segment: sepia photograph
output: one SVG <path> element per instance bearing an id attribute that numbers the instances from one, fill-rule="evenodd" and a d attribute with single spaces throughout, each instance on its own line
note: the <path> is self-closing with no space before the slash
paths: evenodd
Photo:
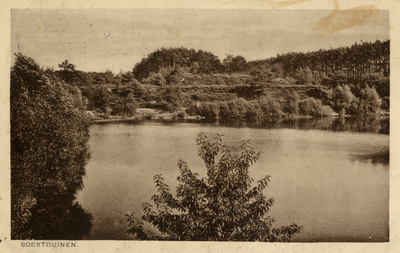
<path id="1" fill-rule="evenodd" d="M 14 8 L 10 10 L 9 127 L 10 220 L 8 241 L 17 242 L 19 250 L 75 248 L 81 243 L 105 242 L 116 243 L 163 241 L 190 242 L 240 242 L 306 244 L 335 243 L 388 243 L 393 241 L 390 223 L 390 141 L 391 31 L 389 10 L 370 6 L 366 8 L 329 9 L 197 8 L 105 8 L 69 9 Z"/>

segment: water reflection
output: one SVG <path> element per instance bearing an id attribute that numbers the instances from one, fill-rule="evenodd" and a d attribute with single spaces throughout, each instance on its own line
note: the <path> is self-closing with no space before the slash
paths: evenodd
<path id="1" fill-rule="evenodd" d="M 353 157 L 353 161 L 357 161 L 366 162 L 366 163 L 371 162 L 374 164 L 379 164 L 379 163 L 388 165 L 389 164 L 390 156 L 389 148 L 385 148 L 381 150 L 380 151 L 367 154 L 363 154 L 355 155 Z"/>
<path id="2" fill-rule="evenodd" d="M 220 126 L 235 127 L 250 127 L 255 128 L 278 129 L 286 128 L 287 129 L 312 130 L 339 131 L 360 132 L 364 132 L 380 134 L 389 134 L 389 118 L 366 117 L 360 118 L 353 117 L 343 118 L 335 118 L 331 117 L 325 118 L 299 118 L 295 119 L 285 118 L 277 118 L 279 117 L 261 121 L 243 121 L 235 120 L 219 119 L 212 121 L 203 120 L 201 123 L 207 123 L 216 124 Z M 188 120 L 184 122 L 190 123 L 192 121 Z"/>
<path id="3" fill-rule="evenodd" d="M 247 121 L 243 120 L 219 119 L 169 119 L 159 120 L 137 121 L 115 122 L 107 122 L 97 123 L 98 125 L 119 124 L 119 123 L 126 124 L 139 125 L 148 124 L 152 122 L 156 122 L 166 126 L 173 125 L 177 123 L 200 123 L 203 125 L 210 126 L 236 127 L 240 128 L 244 127 L 272 129 L 287 129 L 310 130 L 317 130 L 346 132 L 359 132 L 381 134 L 389 134 L 390 121 L 388 117 L 337 117 L 315 118 L 289 118 L 275 117 L 271 119 Z"/>

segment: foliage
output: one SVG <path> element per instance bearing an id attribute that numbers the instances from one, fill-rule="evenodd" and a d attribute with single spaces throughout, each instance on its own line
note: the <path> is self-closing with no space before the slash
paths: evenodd
<path id="1" fill-rule="evenodd" d="M 223 65 L 226 72 L 231 73 L 236 72 L 240 72 L 244 70 L 246 66 L 246 61 L 244 57 L 239 55 L 234 57 L 233 55 L 227 55 L 225 59 L 223 61 Z"/>
<path id="2" fill-rule="evenodd" d="M 270 82 L 273 78 L 274 80 L 275 76 L 273 72 L 269 69 L 264 70 L 256 69 L 250 73 L 253 78 L 253 84 L 264 84 Z"/>
<path id="3" fill-rule="evenodd" d="M 355 81 L 361 89 L 360 90 L 366 86 L 373 87 L 375 88 L 380 98 L 381 97 L 382 98 L 386 96 L 390 96 L 390 90 L 389 77 L 386 77 L 381 74 L 375 73 L 370 73 L 361 78 Z"/>
<path id="4" fill-rule="evenodd" d="M 367 86 L 365 88 L 361 90 L 361 95 L 359 99 L 357 110 L 356 114 L 361 116 L 378 114 L 377 113 L 381 111 L 380 110 L 381 104 L 382 102 L 379 96 L 374 87 L 370 88 L 371 87 Z"/>
<path id="5" fill-rule="evenodd" d="M 281 112 L 280 104 L 274 99 L 269 97 L 265 97 L 265 98 L 253 101 L 248 101 L 242 98 L 234 99 L 236 100 L 213 102 L 208 102 L 196 103 L 192 104 L 188 109 L 187 107 L 186 113 L 193 116 L 198 115 L 207 118 L 214 118 L 218 117 L 222 118 L 239 119 L 261 119 L 267 117 L 280 115 L 282 111 Z"/>
<path id="6" fill-rule="evenodd" d="M 333 105 L 332 108 L 337 112 L 341 111 L 343 109 L 349 114 L 351 115 L 356 113 L 357 105 L 358 101 L 351 91 L 350 87 L 347 85 L 343 85 L 345 86 L 337 86 L 334 90 L 332 101 Z"/>
<path id="7" fill-rule="evenodd" d="M 196 114 L 207 118 L 217 118 L 219 115 L 220 108 L 219 103 L 211 102 L 202 103 L 201 104 Z"/>
<path id="8" fill-rule="evenodd" d="M 199 64 L 197 62 L 193 62 L 192 66 L 190 70 L 191 73 L 196 74 L 197 74 L 200 68 Z"/>
<path id="9" fill-rule="evenodd" d="M 111 115 L 121 115 L 125 117 L 130 117 L 134 115 L 138 106 L 138 104 L 131 93 L 124 98 L 121 98 L 117 100 L 115 105 L 111 108 L 112 110 Z"/>
<path id="10" fill-rule="evenodd" d="M 282 112 L 280 104 L 277 100 L 271 97 L 267 96 L 268 97 L 264 97 L 257 101 L 260 105 L 261 109 L 265 115 L 278 115 Z"/>
<path id="11" fill-rule="evenodd" d="M 88 137 L 89 139 L 88 122 L 85 113 L 77 108 L 77 94 L 71 94 L 69 86 L 50 73 L 46 72 L 36 64 L 34 60 L 21 54 L 16 54 L 15 64 L 11 69 L 11 87 L 10 92 L 11 126 L 11 239 L 78 239 L 89 233 L 91 226 L 91 215 L 84 211 L 76 201 L 74 196 L 77 190 L 82 188 L 82 177 L 85 173 L 85 166 L 89 156 Z"/>
<path id="12" fill-rule="evenodd" d="M 151 53 L 146 57 L 142 59 L 140 63 L 136 64 L 133 70 L 133 74 L 140 82 L 144 82 L 145 79 L 149 77 L 151 72 L 158 73 L 163 69 L 168 68 L 177 69 L 179 67 L 191 69 L 191 73 L 207 74 L 211 74 L 220 70 L 221 68 L 221 63 L 218 57 L 209 52 L 201 50 L 188 49 L 183 47 L 178 48 L 161 48 Z"/>
<path id="13" fill-rule="evenodd" d="M 61 77 L 65 82 L 70 83 L 71 83 L 74 76 L 75 70 L 75 65 L 68 62 L 68 60 L 66 60 L 57 66 L 62 69 L 61 73 Z"/>
<path id="14" fill-rule="evenodd" d="M 108 92 L 106 87 L 102 85 L 98 85 L 94 90 L 93 95 L 93 104 L 95 108 L 99 108 L 101 111 L 105 112 L 106 110 L 107 107 L 108 109 L 110 102 L 110 95 Z"/>
<path id="15" fill-rule="evenodd" d="M 155 85 L 158 86 L 164 86 L 166 85 L 166 81 L 163 76 L 159 73 L 150 72 L 147 78 L 145 80 L 144 78 L 144 83 L 149 84 Z"/>
<path id="16" fill-rule="evenodd" d="M 95 101 L 93 85 L 100 84 L 109 88 L 114 87 L 134 90 L 135 97 L 145 106 L 156 101 L 159 108 L 168 109 L 170 102 L 166 102 L 161 98 L 161 94 L 151 94 L 150 89 L 142 88 L 141 83 L 153 86 L 180 85 L 188 100 L 183 99 L 182 105 L 187 106 L 193 101 L 225 101 L 232 100 L 236 97 L 243 97 L 250 101 L 260 97 L 263 89 L 274 86 L 291 85 L 315 85 L 315 91 L 320 90 L 322 94 L 306 94 L 321 100 L 323 104 L 332 106 L 335 111 L 340 111 L 339 107 L 344 107 L 347 114 L 356 114 L 354 105 L 358 105 L 361 92 L 366 86 L 374 87 L 380 98 L 385 98 L 381 105 L 383 109 L 389 109 L 390 83 L 390 40 L 372 42 L 355 43 L 350 47 L 344 47 L 305 53 L 299 52 L 291 52 L 267 59 L 247 62 L 242 56 L 227 55 L 225 59 L 221 62 L 218 57 L 207 51 L 182 48 L 162 48 L 155 51 L 144 58 L 130 71 L 120 73 L 116 76 L 109 70 L 102 72 L 84 72 L 76 70 L 74 65 L 67 61 L 59 64 L 60 70 L 47 69 L 46 73 L 51 73 L 59 77 L 69 84 L 80 88 L 83 94 L 88 100 L 87 109 L 92 110 L 99 108 L 103 111 L 122 97 L 118 94 L 102 101 L 101 96 L 97 96 Z M 349 86 L 351 93 L 357 98 L 349 106 L 337 101 L 342 99 L 335 97 L 335 88 Z M 206 92 L 200 91 L 195 87 L 199 85 L 218 86 L 222 88 L 213 88 Z M 253 85 L 253 90 L 243 87 L 247 85 Z M 284 111 L 288 111 L 288 106 L 282 106 Z M 288 101 L 288 96 L 280 96 Z M 232 86 L 228 90 L 223 86 Z M 245 94 L 240 91 L 251 91 Z M 300 91 L 300 98 L 304 97 Z M 226 93 L 221 92 L 224 88 Z"/>
<path id="17" fill-rule="evenodd" d="M 240 147 L 241 151 L 240 155 L 234 155 L 223 146 L 222 136 L 218 135 L 212 143 L 205 134 L 201 133 L 196 140 L 200 148 L 198 154 L 204 161 L 207 172 L 207 177 L 199 178 L 197 173 L 192 172 L 184 161 L 180 160 L 178 164 L 181 173 L 177 178 L 179 184 L 176 192 L 177 198 L 172 195 L 168 186 L 160 174 L 154 176 L 154 180 L 158 194 L 153 196 L 154 207 L 148 203 L 142 203 L 144 215 L 141 219 L 156 227 L 161 234 L 148 232 L 143 229 L 143 222 L 135 218 L 133 214 L 127 214 L 129 227 L 127 233 L 132 235 L 141 240 L 181 240 L 204 241 L 244 241 L 287 242 L 292 240 L 294 236 L 300 232 L 302 227 L 295 224 L 279 228 L 273 228 L 274 218 L 267 216 L 274 202 L 274 199 L 267 199 L 263 192 L 270 181 L 270 176 L 265 176 L 254 185 L 254 180 L 250 177 L 249 168 L 260 158 L 260 153 L 255 152 L 248 141 L 243 141 Z"/>
<path id="18" fill-rule="evenodd" d="M 162 98 L 162 102 L 164 102 L 165 106 L 163 109 L 167 111 L 174 111 L 179 110 L 182 104 L 183 97 L 179 86 L 173 85 L 165 87 L 161 90 Z"/>
<path id="19" fill-rule="evenodd" d="M 316 80 L 325 78 L 338 71 L 342 72 L 346 78 L 358 79 L 370 73 L 377 73 L 385 77 L 390 77 L 390 40 L 382 41 L 377 40 L 373 43 L 364 42 L 360 44 L 356 43 L 349 47 L 332 48 L 328 50 L 321 50 L 306 53 L 300 52 L 289 52 L 285 54 L 279 54 L 275 57 L 263 60 L 252 61 L 247 63 L 247 69 L 248 73 L 256 69 L 264 71 L 267 69 L 272 69 L 275 64 L 282 64 L 283 70 L 283 76 L 287 76 L 296 77 L 299 73 L 300 67 L 304 70 L 307 66 Z"/>
<path id="20" fill-rule="evenodd" d="M 242 74 L 232 73 L 234 74 L 216 74 L 204 76 L 205 75 L 185 75 L 184 79 L 180 84 L 184 86 L 192 86 L 196 85 L 203 86 L 238 86 L 242 85 L 251 84 L 252 80 L 251 76 L 249 76 L 245 74 L 240 75 Z"/>
<path id="21" fill-rule="evenodd" d="M 122 69 L 119 74 L 119 77 L 122 83 L 128 84 L 134 81 L 134 74 L 130 71 L 123 72 Z"/>
<path id="22" fill-rule="evenodd" d="M 100 84 L 104 85 L 117 84 L 124 83 L 124 84 L 128 83 L 132 80 L 133 76 L 132 72 L 123 72 L 121 71 L 118 75 L 114 75 L 112 71 L 111 70 L 107 70 L 103 72 L 87 72 L 86 74 L 88 79 L 93 80 L 89 83 L 94 84 Z"/>
<path id="23" fill-rule="evenodd" d="M 334 112 L 331 107 L 322 104 L 321 100 L 313 98 L 314 97 L 309 97 L 305 99 L 304 99 L 299 102 L 299 106 L 300 114 L 305 115 L 313 116 L 314 117 L 322 117 L 331 116 L 335 113 Z"/>
<path id="24" fill-rule="evenodd" d="M 296 70 L 295 78 L 297 79 L 299 84 L 303 84 L 308 85 L 312 84 L 312 83 L 314 79 L 313 75 L 309 67 L 307 66 L 304 68 L 301 67 Z"/>
<path id="25" fill-rule="evenodd" d="M 238 98 L 236 93 L 232 93 L 232 90 L 227 90 L 227 92 L 218 92 L 214 90 L 206 90 L 208 91 L 202 90 L 196 90 L 191 92 L 190 99 L 193 101 L 212 102 L 210 101 L 226 101 L 233 100 Z"/>
<path id="26" fill-rule="evenodd" d="M 118 81 L 119 80 L 115 78 L 113 72 L 111 70 L 107 69 L 106 71 L 102 73 L 104 78 L 105 83 L 109 84 L 110 83 L 117 83 Z"/>
<path id="27" fill-rule="evenodd" d="M 287 106 L 286 111 L 291 114 L 298 114 L 299 112 L 299 102 L 300 102 L 298 93 L 295 90 L 289 97 L 288 105 Z"/>
<path id="28" fill-rule="evenodd" d="M 279 62 L 272 64 L 271 72 L 274 74 L 275 78 L 282 78 L 284 75 L 284 71 L 283 64 Z"/>
<path id="29" fill-rule="evenodd" d="M 176 85 L 180 83 L 180 82 L 184 80 L 185 70 L 179 66 L 178 66 L 174 69 L 169 69 L 171 70 L 165 69 L 159 72 L 161 72 L 165 70 L 168 70 L 165 75 L 164 77 L 168 85 Z"/>
<path id="30" fill-rule="evenodd" d="M 75 69 L 75 65 L 68 62 L 68 60 L 66 60 L 60 64 L 58 64 L 58 67 L 62 69 L 56 72 L 53 68 L 49 68 L 45 71 L 46 73 L 51 75 L 55 75 L 68 84 L 75 86 L 89 86 L 93 81 L 93 79 L 90 73 L 79 71 Z"/>
<path id="31" fill-rule="evenodd" d="M 77 86 L 67 85 L 67 88 L 70 94 L 73 96 L 74 100 L 74 106 L 79 109 L 83 111 L 86 111 L 86 107 L 83 101 L 83 100 L 82 96 L 81 91 Z"/>

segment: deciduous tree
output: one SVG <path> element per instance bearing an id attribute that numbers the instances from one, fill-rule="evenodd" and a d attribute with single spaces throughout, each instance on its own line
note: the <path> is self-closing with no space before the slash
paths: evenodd
<path id="1" fill-rule="evenodd" d="M 91 226 L 91 216 L 81 208 L 74 198 L 77 190 L 82 188 L 82 177 L 85 173 L 85 166 L 89 156 L 88 137 L 89 139 L 88 120 L 84 112 L 75 107 L 77 97 L 70 93 L 66 84 L 52 74 L 47 73 L 36 64 L 34 60 L 21 54 L 16 54 L 15 63 L 11 70 L 10 105 L 11 113 L 11 239 L 80 239 L 89 233 Z"/>

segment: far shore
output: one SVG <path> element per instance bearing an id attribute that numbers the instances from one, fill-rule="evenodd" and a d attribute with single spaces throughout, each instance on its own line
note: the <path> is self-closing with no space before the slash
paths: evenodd
<path id="1" fill-rule="evenodd" d="M 136 113 L 135 115 L 131 117 L 117 116 L 110 116 L 107 118 L 105 118 L 97 116 L 91 116 L 92 122 L 95 123 L 109 122 L 130 121 L 138 121 L 154 119 L 166 119 L 164 120 L 173 119 L 204 119 L 204 117 L 196 116 L 189 116 L 185 114 L 183 110 L 182 110 L 178 112 L 166 112 L 164 111 L 151 108 L 138 108 Z"/>
<path id="2" fill-rule="evenodd" d="M 197 116 L 189 116 L 184 113 L 184 109 L 177 112 L 167 112 L 151 108 L 138 108 L 136 113 L 133 117 L 113 116 L 109 116 L 109 118 L 105 118 L 97 116 L 90 116 L 92 123 L 115 122 L 122 122 L 150 120 L 165 120 L 186 119 L 195 120 L 206 119 L 205 117 Z M 277 116 L 287 119 L 303 119 L 312 118 L 311 116 L 305 115 L 295 115 L 283 114 Z M 390 116 L 389 112 L 386 111 L 377 116 L 388 118 Z M 335 118 L 340 116 L 337 113 L 330 116 Z M 348 115 L 344 115 L 345 118 L 353 116 Z"/>

